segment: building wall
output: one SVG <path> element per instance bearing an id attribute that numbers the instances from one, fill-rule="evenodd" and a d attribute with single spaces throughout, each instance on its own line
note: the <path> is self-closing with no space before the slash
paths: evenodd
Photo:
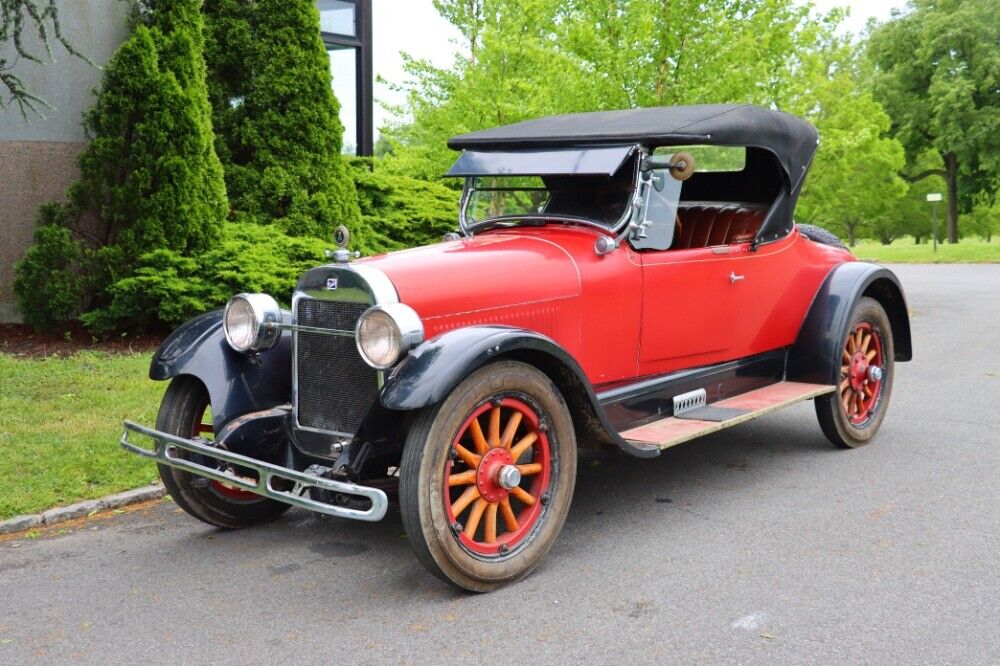
<path id="1" fill-rule="evenodd" d="M 28 90 L 44 99 L 54 108 L 43 110 L 44 119 L 30 114 L 25 120 L 15 106 L 0 111 L 0 322 L 17 320 L 18 314 L 12 288 L 14 263 L 19 260 L 30 245 L 38 206 L 48 201 L 63 200 L 65 191 L 77 176 L 76 157 L 86 140 L 81 116 L 94 102 L 92 89 L 100 84 L 102 71 L 65 52 L 61 45 L 52 46 L 54 61 L 42 65 L 21 59 L 13 71 L 20 76 Z M 105 64 L 127 35 L 130 3 L 125 0 L 58 0 L 61 29 L 75 48 L 98 65 Z M 44 55 L 44 49 L 33 34 L 24 41 L 34 54 Z"/>

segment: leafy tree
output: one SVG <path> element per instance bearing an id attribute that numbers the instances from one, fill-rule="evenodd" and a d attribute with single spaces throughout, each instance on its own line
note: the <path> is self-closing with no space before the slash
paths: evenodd
<path id="1" fill-rule="evenodd" d="M 983 192 L 977 196 L 971 209 L 963 221 L 965 227 L 969 232 L 977 234 L 987 242 L 991 242 L 994 234 L 1000 231 L 1000 197 Z"/>
<path id="2" fill-rule="evenodd" d="M 24 44 L 25 29 L 35 33 L 46 52 L 45 57 L 52 59 L 51 41 L 58 41 L 69 54 L 90 62 L 85 56 L 78 52 L 63 34 L 59 18 L 59 12 L 56 0 L 0 0 L 0 47 L 12 46 L 12 50 L 0 51 L 0 84 L 7 89 L 9 100 L 0 95 L 0 112 L 15 104 L 23 118 L 27 119 L 29 112 L 41 117 L 40 107 L 52 108 L 47 102 L 29 91 L 13 69 L 19 59 L 42 64 L 44 58 Z M 15 62 L 9 62 L 7 53 L 14 54 Z"/>
<path id="3" fill-rule="evenodd" d="M 970 206 L 976 193 L 983 190 L 1000 170 L 1000 86 L 997 82 L 1000 66 L 1000 0 L 910 0 L 907 9 L 873 31 L 870 38 L 869 51 L 877 69 L 875 95 L 893 118 L 893 132 L 903 143 L 911 160 L 928 149 L 936 150 L 942 166 L 909 173 L 906 178 L 915 182 L 932 175 L 945 178 L 947 197 L 947 226 L 949 242 L 956 243 L 959 237 L 959 210 Z"/>
<path id="4" fill-rule="evenodd" d="M 413 120 L 387 129 L 392 152 L 387 158 L 387 169 L 426 178 L 440 176 L 455 156 L 444 145 L 450 135 L 554 113 L 685 103 L 747 101 L 768 104 L 777 101 L 798 70 L 798 54 L 809 49 L 827 25 L 809 18 L 810 8 L 789 0 L 670 0 L 435 0 L 435 6 L 463 35 L 463 44 L 452 68 L 442 69 L 420 60 L 406 59 L 406 68 L 413 81 L 403 86 L 408 101 L 393 111 Z"/>
<path id="5" fill-rule="evenodd" d="M 207 0 L 204 8 L 208 25 L 207 56 L 218 152 L 223 161 L 234 220 L 273 224 L 290 235 L 328 237 L 339 223 L 348 225 L 361 246 L 365 245 L 357 198 L 350 172 L 341 157 L 343 127 L 339 120 L 339 105 L 331 88 L 328 56 L 320 36 L 318 11 L 311 0 Z"/>
<path id="6" fill-rule="evenodd" d="M 165 248 L 188 257 L 206 249 L 218 238 L 227 208 L 222 169 L 213 147 L 210 108 L 206 91 L 200 0 L 151 0 L 143 4 L 134 31 L 108 63 L 96 104 L 85 116 L 84 123 L 90 140 L 78 159 L 82 177 L 70 187 L 67 205 L 45 211 L 43 221 L 73 231 L 73 248 L 67 242 L 67 234 L 45 229 L 36 234 L 37 243 L 18 268 L 17 292 L 23 313 L 47 307 L 37 299 L 48 287 L 44 273 L 36 270 L 40 262 L 50 265 L 52 278 L 80 286 L 78 309 L 104 306 L 110 285 L 133 274 L 138 257 L 154 248 Z M 51 313 L 55 319 L 66 319 L 69 309 Z M 77 280 L 70 273 L 84 273 L 86 280 Z M 83 320 L 98 322 L 98 315 Z"/>
<path id="7" fill-rule="evenodd" d="M 887 135 L 891 125 L 890 118 L 863 85 L 866 62 L 858 56 L 849 39 L 828 36 L 821 47 L 804 56 L 798 79 L 787 102 L 789 110 L 804 116 L 815 124 L 820 134 L 820 145 L 804 187 L 797 215 L 800 221 L 821 225 L 843 236 L 852 247 L 860 236 L 874 236 L 886 244 L 905 232 L 904 224 L 893 212 L 894 206 L 907 192 L 907 184 L 897 175 L 905 163 L 904 150 L 900 143 Z"/>

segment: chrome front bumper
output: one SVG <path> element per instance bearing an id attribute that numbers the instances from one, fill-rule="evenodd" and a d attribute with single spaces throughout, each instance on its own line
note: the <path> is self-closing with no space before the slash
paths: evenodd
<path id="1" fill-rule="evenodd" d="M 378 521 L 384 517 L 388 504 L 387 496 L 382 490 L 316 476 L 258 460 L 209 445 L 203 440 L 188 439 L 125 421 L 124 430 L 119 442 L 124 449 L 166 465 L 278 501 L 323 514 L 366 521 Z M 303 495 L 307 490 L 313 487 L 342 494 L 363 497 L 372 503 L 366 511 L 325 503 Z M 186 459 L 180 454 L 181 450 L 212 458 L 256 471 L 258 480 L 241 477 Z M 130 432 L 153 439 L 156 447 L 149 449 L 139 446 L 129 440 Z M 289 491 L 275 489 L 271 481 L 276 478 L 292 482 L 295 486 Z"/>

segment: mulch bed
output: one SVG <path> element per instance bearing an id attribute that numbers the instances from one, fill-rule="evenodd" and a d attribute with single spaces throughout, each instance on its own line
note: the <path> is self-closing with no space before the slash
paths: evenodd
<path id="1" fill-rule="evenodd" d="M 78 324 L 61 331 L 40 333 L 23 324 L 0 324 L 0 353 L 24 357 L 67 356 L 79 351 L 88 350 L 116 353 L 128 353 L 149 352 L 155 350 L 165 337 L 165 333 L 147 334 L 136 336 L 130 335 L 104 340 L 97 340 Z"/>

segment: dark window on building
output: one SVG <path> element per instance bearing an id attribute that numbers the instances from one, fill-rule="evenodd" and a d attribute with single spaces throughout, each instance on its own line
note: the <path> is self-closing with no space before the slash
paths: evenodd
<path id="1" fill-rule="evenodd" d="M 334 91 L 341 105 L 341 119 L 345 128 L 344 139 L 344 152 L 370 156 L 373 151 L 373 116 L 372 21 L 371 0 L 317 0 L 322 37 L 329 55 Z"/>

